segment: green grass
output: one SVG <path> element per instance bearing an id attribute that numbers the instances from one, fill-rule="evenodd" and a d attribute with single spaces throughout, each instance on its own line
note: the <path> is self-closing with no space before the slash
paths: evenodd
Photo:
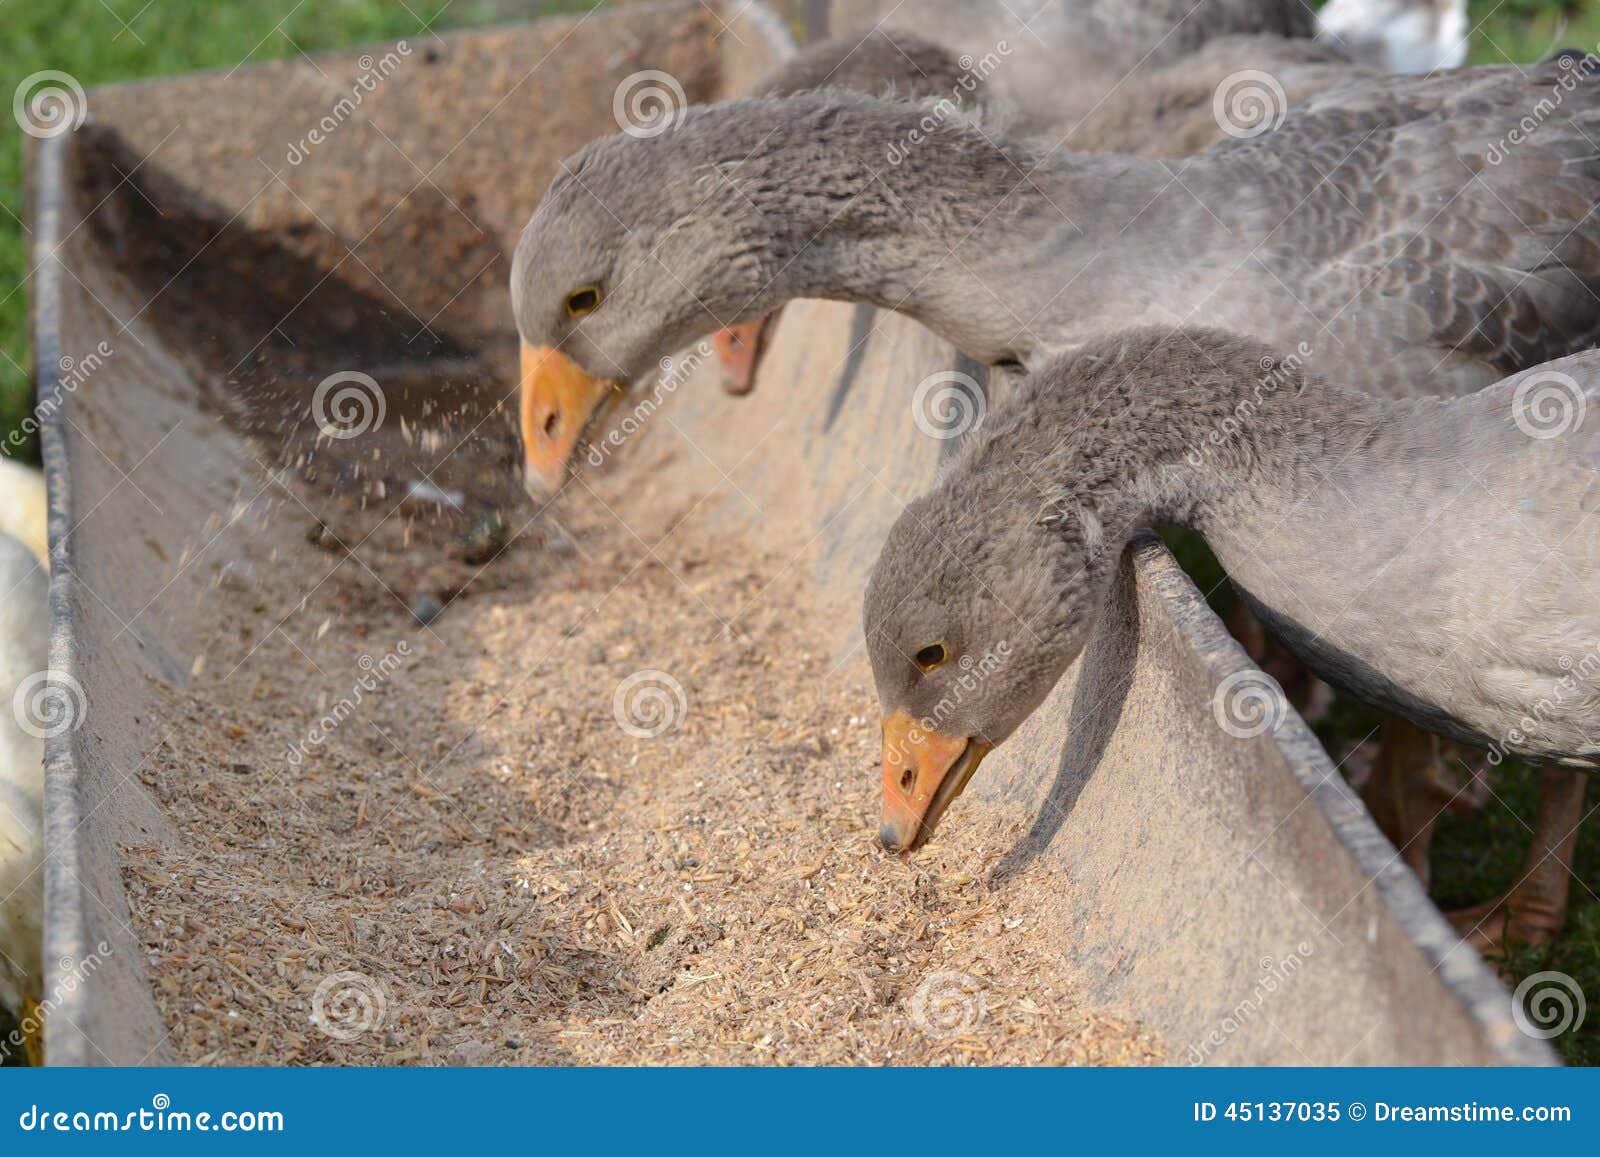
<path id="1" fill-rule="evenodd" d="M 217 68 L 393 38 L 425 39 L 428 28 L 443 29 L 594 7 L 600 0 L 405 0 L 247 0 L 7 0 L 0 5 L 0 94 L 7 108 L 20 82 L 41 69 L 66 71 L 87 88 L 109 82 Z M 22 135 L 9 115 L 0 134 L 0 304 L 0 437 L 17 427 L 33 406 L 27 313 L 29 259 L 23 228 Z M 36 447 L 30 445 L 25 455 L 36 457 Z"/>
<path id="2" fill-rule="evenodd" d="M 1469 9 L 1475 31 L 1470 58 L 1472 64 L 1537 61 L 1562 47 L 1594 52 L 1600 43 L 1600 8 L 1583 0 L 1474 0 Z"/>
<path id="3" fill-rule="evenodd" d="M 1431 896 L 1442 910 L 1463 908 L 1500 896 L 1516 881 L 1531 841 L 1530 833 L 1538 807 L 1539 769 L 1508 761 L 1488 773 L 1493 794 L 1482 817 L 1463 817 L 1448 812 L 1438 820 L 1433 843 Z M 1569 1064 L 1600 1065 L 1600 896 L 1600 823 L 1592 821 L 1580 829 L 1565 931 L 1556 944 L 1544 951 L 1522 949 L 1503 962 L 1503 972 L 1512 987 L 1531 974 L 1551 970 L 1567 974 L 1578 984 L 1592 1007 L 1578 1031 L 1563 1034 L 1550 1041 Z M 1361 704 L 1341 696 L 1314 729 L 1336 761 L 1343 757 L 1351 744 L 1372 734 L 1384 717 Z M 1600 790 L 1591 784 L 1586 806 L 1600 805 Z M 1465 778 L 1465 768 L 1455 768 Z"/>
<path id="4" fill-rule="evenodd" d="M 1433 855 L 1434 897 L 1444 909 L 1467 906 L 1501 894 L 1515 880 L 1529 843 L 1528 828 L 1537 809 L 1539 772 L 1529 766 L 1507 764 L 1493 776 L 1495 796 L 1482 820 L 1446 815 L 1437 828 Z M 1580 830 L 1566 931 L 1548 951 L 1521 950 L 1506 961 L 1505 970 L 1516 982 L 1536 972 L 1551 970 L 1569 975 L 1588 998 L 1588 1015 L 1578 1030 L 1556 1037 L 1552 1042 L 1570 1064 L 1600 1065 L 1600 898 L 1600 825 L 1592 821 Z M 1591 784 L 1586 806 L 1593 807 L 1600 801 L 1600 792 Z"/>

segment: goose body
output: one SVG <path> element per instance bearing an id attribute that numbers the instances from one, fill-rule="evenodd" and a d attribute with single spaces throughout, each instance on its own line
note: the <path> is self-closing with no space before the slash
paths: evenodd
<path id="1" fill-rule="evenodd" d="M 1590 352 L 1548 363 L 1462 398 L 1389 404 L 1358 399 L 1343 426 L 1348 448 L 1286 475 L 1252 480 L 1251 490 L 1209 507 L 1199 526 L 1238 588 L 1276 636 L 1333 684 L 1425 728 L 1499 753 L 1590 769 L 1600 766 L 1600 518 L 1600 441 L 1600 355 Z M 1312 393 L 1302 422 L 1323 398 Z"/>
<path id="2" fill-rule="evenodd" d="M 1082 151 L 1165 157 L 1187 156 L 1229 138 L 1229 126 L 1216 115 L 1217 100 L 1228 98 L 1230 79 L 1245 74 L 1247 86 L 1267 72 L 1277 90 L 1247 89 L 1245 96 L 1265 98 L 1260 110 L 1270 116 L 1323 91 L 1378 75 L 1372 68 L 1354 63 L 1342 49 L 1331 43 L 1272 33 L 1220 35 L 1197 44 L 1186 56 L 1142 61 L 1134 73 L 1088 81 L 1072 73 L 1065 60 L 1054 60 L 1050 82 L 1025 99 L 1016 95 L 1015 59 L 1020 47 L 1002 36 L 980 54 L 963 52 L 905 28 L 874 26 L 863 34 L 837 37 L 810 44 L 779 65 L 753 89 L 751 96 L 788 96 L 814 90 L 838 90 L 905 102 L 948 105 L 936 115 L 963 112 L 990 131 L 1036 136 L 1056 146 Z"/>
<path id="3" fill-rule="evenodd" d="M 785 96 L 804 91 L 834 89 L 905 101 L 934 100 L 980 93 L 987 78 L 980 73 L 977 61 L 915 31 L 874 26 L 863 34 L 825 39 L 802 48 L 763 77 L 749 95 L 759 97 Z"/>
<path id="4" fill-rule="evenodd" d="M 924 118 L 969 117 L 990 132 L 1036 133 L 1059 148 L 1170 158 L 1194 153 L 1282 113 L 1289 103 L 1370 75 L 1335 48 L 1291 35 L 1289 21 L 1260 18 L 1283 15 L 1272 4 L 1225 7 L 1200 8 L 1213 19 L 1198 30 L 1213 37 L 1179 59 L 1148 59 L 1164 41 L 1152 38 L 1142 58 L 1114 77 L 1102 75 L 1103 59 L 1087 71 L 1066 66 L 1081 48 L 1082 27 L 1055 30 L 1065 41 L 1050 56 L 1047 76 L 1024 66 L 1036 56 L 1034 27 L 1009 29 L 1014 35 L 964 35 L 974 51 L 959 53 L 910 30 L 874 24 L 864 34 L 836 37 L 808 45 L 768 74 L 751 95 L 782 96 L 820 89 L 837 89 L 921 104 Z M 719 329 L 712 337 L 729 394 L 744 394 L 753 388 L 770 317 Z M 1004 7 L 961 5 L 962 13 L 993 20 Z M 1213 34 L 1266 24 L 1276 30 L 1247 36 Z M 1151 5 L 1166 20 L 1175 16 L 1158 2 Z M 889 19 L 907 18 L 897 7 Z M 930 16 L 913 5 L 915 16 Z"/>
<path id="5" fill-rule="evenodd" d="M 1003 38 L 1044 60 L 1122 70 L 1149 58 L 1163 63 L 1182 58 L 1216 38 L 1233 35 L 1269 34 L 1284 37 L 1311 37 L 1316 31 L 1315 17 L 1301 0 L 1006 0 L 851 0 L 834 6 L 829 29 L 843 35 L 873 27 L 911 31 L 930 36 L 962 52 L 982 52 Z"/>
<path id="6" fill-rule="evenodd" d="M 1377 77 L 1373 68 L 1353 62 L 1336 46 L 1305 39 L 1263 34 L 1222 37 L 1209 41 L 1182 59 L 1144 67 L 1137 81 L 1113 85 L 1100 98 L 1084 105 L 1081 100 L 1041 101 L 1031 120 L 1019 118 L 1010 128 L 1019 133 L 1031 133 L 1059 146 L 1084 152 L 1123 153 L 1146 157 L 1169 158 L 1189 156 L 1238 135 L 1266 128 L 1291 107 L 1328 90 Z"/>
<path id="7" fill-rule="evenodd" d="M 1290 348 L 1308 343 L 1307 366 L 1339 385 L 1387 397 L 1475 390 L 1515 370 L 1586 347 L 1600 330 L 1594 285 L 1600 276 L 1600 166 L 1590 142 L 1600 129 L 1600 88 L 1553 65 L 1378 79 L 1325 92 L 1287 111 L 1276 129 L 1229 140 L 1183 162 L 1083 154 L 986 131 L 957 116 L 926 123 L 922 108 L 833 91 L 691 108 L 676 129 L 645 141 L 621 135 L 592 143 L 568 161 L 526 227 L 513 260 L 512 297 L 525 352 L 521 410 L 530 484 L 553 489 L 605 398 L 650 374 L 661 357 L 717 328 L 763 316 L 795 296 L 863 301 L 912 315 L 982 364 L 1033 370 L 1090 338 L 1136 323 L 1220 325 Z M 600 286 L 599 306 L 576 314 L 562 304 L 582 286 Z M 1556 90 L 1562 98 L 1530 133 L 1520 127 L 1527 110 Z"/>
<path id="8" fill-rule="evenodd" d="M 1502 754 L 1590 770 L 1600 768 L 1600 437 L 1600 352 L 1576 355 L 1515 375 L 1468 398 L 1382 401 L 1305 377 L 1296 354 L 1223 331 L 1146 329 L 1096 340 L 1026 381 L 1014 403 L 984 426 L 930 493 L 912 502 L 891 530 L 867 588 L 864 627 L 885 719 L 885 842 L 910 846 L 932 831 L 944 778 L 1004 740 L 1046 696 L 1086 641 L 1123 544 L 1140 527 L 1167 521 L 1202 532 L 1232 579 L 1304 662 L 1344 690 L 1419 724 Z M 1008 661 L 935 728 L 917 728 L 948 695 L 943 671 L 920 661 L 935 644 L 952 657 L 1005 652 Z"/>
<path id="9" fill-rule="evenodd" d="M 1165 74 L 1220 38 L 1257 38 L 1259 51 L 1270 52 L 1273 41 L 1310 38 L 1316 30 L 1311 12 L 1300 0 L 1019 0 L 871 0 L 864 4 L 853 1 L 836 6 L 834 26 L 843 34 L 875 28 L 928 36 L 975 61 L 1002 53 L 1004 66 L 992 77 L 995 94 L 1029 131 L 1069 131 L 1092 117 L 1108 98 L 1135 103 L 1157 74 Z M 1241 67 L 1272 68 L 1269 57 Z M 1072 139 L 1069 148 L 1091 148 L 1086 140 Z"/>

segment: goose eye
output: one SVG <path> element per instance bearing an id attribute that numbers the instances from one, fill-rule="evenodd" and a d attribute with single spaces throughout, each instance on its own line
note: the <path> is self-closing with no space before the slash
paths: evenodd
<path id="1" fill-rule="evenodd" d="M 945 647 L 941 644 L 932 644 L 916 652 L 914 660 L 919 669 L 925 673 L 934 669 L 944 662 L 946 658 Z"/>
<path id="2" fill-rule="evenodd" d="M 566 300 L 565 306 L 569 316 L 576 318 L 584 316 L 597 308 L 601 301 L 602 295 L 598 286 L 589 286 L 577 290 L 570 294 Z"/>

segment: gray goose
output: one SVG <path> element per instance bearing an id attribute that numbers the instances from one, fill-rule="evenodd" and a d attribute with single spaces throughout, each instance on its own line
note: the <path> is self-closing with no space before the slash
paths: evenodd
<path id="1" fill-rule="evenodd" d="M 1546 764 L 1546 793 L 1529 868 L 1505 899 L 1471 913 L 1476 940 L 1545 939 L 1559 929 L 1586 778 L 1556 768 L 1600 769 L 1600 524 L 1586 521 L 1600 510 L 1600 352 L 1583 353 L 1533 368 L 1464 398 L 1386 401 L 1320 382 L 1302 372 L 1299 355 L 1219 330 L 1145 328 L 1093 341 L 1027 379 L 1014 402 L 976 433 L 930 491 L 908 505 L 888 535 L 865 592 L 864 627 L 884 720 L 884 845 L 905 850 L 925 840 L 986 753 L 1034 711 L 1083 648 L 1123 546 L 1138 529 L 1161 521 L 1201 532 L 1248 603 L 1311 669 L 1354 696 L 1459 741 Z M 985 679 L 954 694 L 949 680 L 966 675 L 961 656 L 1006 655 Z"/>
<path id="2" fill-rule="evenodd" d="M 1228 137 L 1214 110 L 1217 99 L 1227 99 L 1230 83 L 1242 83 L 1246 100 L 1256 95 L 1262 69 L 1269 74 L 1286 105 L 1374 73 L 1350 63 L 1338 50 L 1307 40 L 1271 34 L 1220 36 L 1180 60 L 1143 65 L 1135 82 L 1105 82 L 1097 97 L 1080 80 L 1060 91 L 1032 95 L 1032 117 L 1022 115 L 1003 82 L 1009 74 L 1010 43 L 1003 39 L 983 55 L 961 54 L 908 31 L 875 26 L 864 35 L 826 39 L 800 51 L 762 80 L 752 96 L 782 96 L 819 89 L 838 89 L 925 105 L 925 116 L 966 115 L 991 132 L 1037 133 L 1066 148 L 1150 157 L 1175 157 L 1195 153 Z M 711 339 L 724 371 L 724 389 L 736 396 L 750 392 L 772 317 L 718 329 Z M 1277 94 L 1269 93 L 1260 111 L 1270 116 Z"/>
<path id="3" fill-rule="evenodd" d="M 959 116 L 924 127 L 922 109 L 844 92 L 815 92 L 689 108 L 674 130 L 643 140 L 621 134 L 591 143 L 565 163 L 523 232 L 512 263 L 511 293 L 523 350 L 521 420 L 530 485 L 554 490 L 602 403 L 653 372 L 660 358 L 718 328 L 764 316 L 796 296 L 863 301 L 912 315 L 981 364 L 1030 369 L 1093 336 L 1142 322 L 1220 325 L 1290 347 L 1307 342 L 1309 366 L 1336 384 L 1384 396 L 1469 392 L 1513 371 L 1587 346 L 1600 328 L 1594 285 L 1600 277 L 1600 166 L 1591 143 L 1600 127 L 1596 84 L 1580 81 L 1521 143 L 1509 143 L 1523 116 L 1573 73 L 1545 65 L 1464 70 L 1428 78 L 1390 77 L 1325 92 L 1288 111 L 1277 130 L 1226 142 L 1181 162 L 1053 151 L 1035 141 L 988 134 Z"/>
<path id="4" fill-rule="evenodd" d="M 620 136 L 593 143 L 568 162 L 525 229 L 513 264 L 512 293 L 523 344 L 522 426 L 530 486 L 556 489 L 588 426 L 601 424 L 601 408 L 673 350 L 718 327 L 763 316 L 794 296 L 866 301 L 913 315 L 976 359 L 1014 371 L 1138 320 L 1223 325 L 1291 347 L 1308 342 L 1308 364 L 1336 384 L 1384 396 L 1465 391 L 1591 343 L 1600 313 L 1592 289 L 1600 263 L 1594 86 L 1555 64 L 1369 81 L 1318 95 L 1289 111 L 1276 131 L 1230 140 L 1182 163 L 1073 153 L 990 132 L 954 116 L 923 130 L 923 110 L 843 93 L 810 93 L 691 109 L 674 131 L 645 141 Z M 1427 874 L 1428 786 L 1441 780 L 1436 760 L 1408 783 L 1397 760 L 1369 786 L 1368 801 L 1418 874 Z M 1555 92 L 1562 98 L 1530 135 L 1518 122 Z M 896 166 L 885 156 L 924 134 Z"/>
<path id="5" fill-rule="evenodd" d="M 1138 84 L 1119 85 L 1085 111 L 1064 106 L 1046 121 L 1016 123 L 1019 132 L 1036 134 L 1076 150 L 1165 158 L 1191 155 L 1240 133 L 1249 134 L 1285 109 L 1326 90 L 1377 77 L 1378 71 L 1352 62 L 1340 49 L 1325 43 L 1266 35 L 1224 37 L 1208 42 L 1184 59 L 1147 69 Z M 1217 116 L 1219 101 L 1238 119 L 1225 121 Z M 1261 119 L 1250 116 L 1252 100 Z"/>

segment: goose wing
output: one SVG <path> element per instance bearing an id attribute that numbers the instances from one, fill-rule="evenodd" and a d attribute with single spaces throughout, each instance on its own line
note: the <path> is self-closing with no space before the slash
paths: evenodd
<path id="1" fill-rule="evenodd" d="M 1337 357 L 1361 361 L 1348 385 L 1386 394 L 1469 392 L 1519 369 L 1595 344 L 1600 328 L 1600 75 L 1553 63 L 1522 72 L 1515 68 L 1474 69 L 1426 78 L 1399 77 L 1334 89 L 1293 108 L 1276 131 L 1218 146 L 1205 155 L 1234 196 L 1215 199 L 1260 239 L 1244 266 L 1255 281 L 1252 305 L 1278 313 L 1277 327 Z"/>

